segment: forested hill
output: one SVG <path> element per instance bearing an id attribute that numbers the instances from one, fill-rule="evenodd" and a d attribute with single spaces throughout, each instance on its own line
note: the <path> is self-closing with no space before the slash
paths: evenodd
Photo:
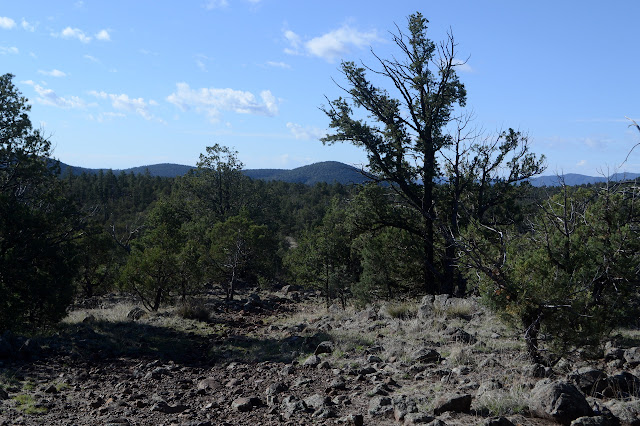
<path id="1" fill-rule="evenodd" d="M 293 183 L 301 183 L 312 185 L 319 182 L 348 184 L 357 183 L 362 183 L 367 180 L 357 168 L 340 162 L 332 161 L 327 161 L 304 166 L 290 170 L 284 169 L 249 169 L 243 170 L 244 174 L 254 179 L 267 180 L 275 180 Z M 116 173 L 126 173 L 143 174 L 148 172 L 150 176 L 169 177 L 174 177 L 183 175 L 193 168 L 192 166 L 165 163 L 112 171 Z M 84 173 L 95 174 L 108 169 L 91 169 L 72 166 L 60 162 L 62 176 L 66 175 L 70 170 L 75 176 Z"/>

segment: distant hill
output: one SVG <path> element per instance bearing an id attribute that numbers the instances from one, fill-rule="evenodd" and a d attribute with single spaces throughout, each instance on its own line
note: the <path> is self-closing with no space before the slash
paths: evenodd
<path id="1" fill-rule="evenodd" d="M 361 174 L 360 170 L 354 167 L 340 162 L 332 161 L 326 161 L 296 168 L 291 170 L 281 169 L 249 169 L 242 171 L 245 175 L 254 179 L 269 180 L 277 180 L 292 183 L 301 183 L 309 185 L 313 185 L 320 182 L 348 184 L 360 184 L 369 180 Z"/>
<path id="2" fill-rule="evenodd" d="M 250 178 L 269 181 L 275 180 L 293 183 L 302 183 L 308 185 L 313 185 L 320 182 L 348 184 L 359 184 L 369 181 L 357 168 L 337 161 L 326 161 L 291 169 L 247 169 L 242 172 Z M 159 164 L 112 170 L 117 174 L 122 172 L 126 173 L 143 174 L 148 172 L 151 176 L 168 177 L 184 176 L 193 166 L 168 163 Z M 606 182 L 607 178 L 602 176 L 596 177 L 570 173 L 561 176 L 567 185 L 572 186 L 591 184 Z M 534 187 L 553 186 L 560 186 L 560 178 L 554 175 L 531 178 L 530 182 Z M 78 167 L 60 163 L 61 169 L 61 175 L 65 175 L 69 169 L 75 175 L 84 173 L 91 174 L 98 174 L 101 170 L 105 172 L 109 169 L 94 169 Z M 640 178 L 640 173 L 615 173 L 608 178 L 611 181 Z"/>
<path id="3" fill-rule="evenodd" d="M 132 173 L 136 174 L 144 174 L 148 171 L 151 176 L 166 177 L 171 177 L 182 176 L 195 167 L 191 166 L 167 163 L 166 163 L 152 165 L 135 167 L 126 169 L 120 169 L 112 170 L 113 173 L 118 174 L 122 172 L 126 174 Z M 79 175 L 84 173 L 89 174 L 98 174 L 100 171 L 105 172 L 111 169 L 93 169 L 67 165 L 61 162 L 60 165 L 62 177 L 70 171 L 75 175 Z"/>
<path id="4" fill-rule="evenodd" d="M 562 179 L 567 186 L 573 186 L 601 183 L 606 182 L 607 180 L 611 181 L 630 180 L 640 177 L 640 174 L 636 173 L 617 173 L 612 175 L 608 178 L 602 177 L 603 176 L 596 177 L 579 174 L 568 173 L 560 177 L 556 175 L 550 176 L 541 176 L 530 179 L 531 184 L 536 187 L 549 186 L 560 186 Z"/>
<path id="5" fill-rule="evenodd" d="M 311 185 L 319 182 L 349 184 L 366 182 L 367 180 L 357 168 L 340 162 L 332 161 L 326 161 L 304 166 L 290 170 L 284 169 L 249 169 L 243 170 L 244 174 L 252 179 L 285 181 L 291 183 L 300 183 Z M 182 176 L 195 167 L 176 164 L 164 163 L 159 164 L 112 170 L 114 174 L 125 173 L 143 174 L 148 172 L 151 176 L 168 177 Z M 110 169 L 95 169 L 78 167 L 60 163 L 62 177 L 70 171 L 76 176 L 83 173 L 94 174 L 105 172 Z"/>

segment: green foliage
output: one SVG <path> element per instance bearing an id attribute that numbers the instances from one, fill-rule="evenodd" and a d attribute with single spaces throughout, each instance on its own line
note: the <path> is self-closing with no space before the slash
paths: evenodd
<path id="1" fill-rule="evenodd" d="M 61 182 L 56 178 L 56 169 L 48 160 L 51 154 L 51 143 L 38 131 L 33 129 L 28 116 L 29 106 L 26 100 L 12 83 L 12 74 L 0 75 L 0 330 L 42 326 L 54 323 L 64 316 L 73 294 L 72 279 L 75 273 L 73 239 L 75 235 L 76 212 L 73 205 L 63 198 Z"/>
<path id="2" fill-rule="evenodd" d="M 186 235 L 183 231 L 180 212 L 167 202 L 162 202 L 157 204 L 150 213 L 146 223 L 146 230 L 140 238 L 134 241 L 131 253 L 121 273 L 120 282 L 123 289 L 136 294 L 147 309 L 157 311 L 162 303 L 168 300 L 171 295 L 181 289 L 185 292 L 183 285 L 185 278 L 183 274 L 197 273 L 196 265 L 184 261 L 183 250 L 186 246 Z M 187 277 L 186 282 L 192 282 Z"/>
<path id="3" fill-rule="evenodd" d="M 350 292 L 350 287 L 355 278 L 355 265 L 351 258 L 351 238 L 348 228 L 347 212 L 340 204 L 338 199 L 334 198 L 320 225 L 312 231 L 305 233 L 299 241 L 297 247 L 289 251 L 284 261 L 296 282 L 304 286 L 318 289 L 323 292 L 327 305 L 335 298 L 340 298 L 343 303 Z"/>
<path id="4" fill-rule="evenodd" d="M 208 233 L 209 248 L 204 260 L 208 276 L 223 286 L 229 300 L 233 299 L 236 285 L 239 280 L 258 282 L 259 276 L 268 276 L 274 262 L 273 254 L 276 250 L 276 243 L 267 226 L 255 224 L 247 215 L 245 211 L 239 215 L 230 217 L 226 221 L 216 223 Z"/>
<path id="5" fill-rule="evenodd" d="M 637 186 L 628 183 L 597 189 L 573 189 L 565 187 L 563 192 L 553 196 L 543 204 L 526 233 L 506 237 L 502 234 L 502 249 L 485 247 L 494 259 L 493 266 L 488 261 L 476 269 L 483 271 L 482 291 L 489 304 L 504 318 L 522 327 L 531 357 L 540 359 L 539 335 L 546 339 L 554 352 L 560 354 L 577 347 L 593 346 L 599 343 L 602 336 L 616 326 L 627 323 L 637 315 L 639 248 Z M 494 262 L 502 256 L 506 262 Z"/>

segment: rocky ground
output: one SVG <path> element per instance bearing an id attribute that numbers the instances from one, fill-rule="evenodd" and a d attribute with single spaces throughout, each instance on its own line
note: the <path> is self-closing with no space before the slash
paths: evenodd
<path id="1" fill-rule="evenodd" d="M 150 314 L 118 298 L 100 301 L 101 306 L 78 308 L 52 334 L 28 339 L 6 333 L 0 340 L 0 425 L 25 424 L 122 425 L 296 425 L 317 424 L 372 425 L 419 424 L 442 425 L 543 425 L 554 424 L 597 425 L 640 425 L 640 333 L 625 330 L 609 342 L 598 359 L 563 359 L 551 368 L 528 364 L 519 338 L 472 300 L 425 297 L 422 301 L 381 305 L 360 310 L 332 306 L 327 310 L 315 296 L 286 288 L 279 293 L 246 293 L 233 303 L 226 303 L 213 291 L 197 304 Z"/>

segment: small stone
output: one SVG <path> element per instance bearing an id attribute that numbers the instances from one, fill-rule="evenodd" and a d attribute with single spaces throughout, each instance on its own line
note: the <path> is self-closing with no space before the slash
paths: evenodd
<path id="1" fill-rule="evenodd" d="M 261 401 L 255 397 L 242 397 L 234 400 L 231 404 L 231 408 L 236 411 L 241 412 L 247 412 L 252 410 L 253 408 L 261 405 Z"/>

